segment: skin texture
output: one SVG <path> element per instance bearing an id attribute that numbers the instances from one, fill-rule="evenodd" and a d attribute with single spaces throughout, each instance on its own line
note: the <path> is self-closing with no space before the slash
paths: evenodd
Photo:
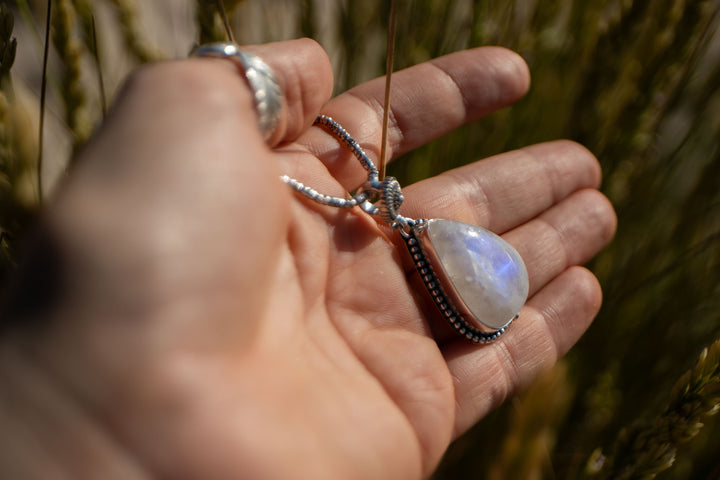
<path id="1" fill-rule="evenodd" d="M 403 215 L 454 219 L 477 224 L 504 236 L 522 255 L 530 276 L 530 297 L 514 327 L 496 343 L 479 347 L 452 336 L 432 338 L 423 309 L 406 279 L 411 267 L 398 252 L 398 239 L 365 213 L 318 206 L 296 196 L 278 178 L 286 173 L 325 193 L 339 195 L 364 181 L 363 169 L 327 133 L 310 125 L 319 112 L 335 117 L 375 159 L 381 136 L 383 80 L 371 81 L 330 100 L 333 74 L 324 51 L 310 40 L 251 47 L 273 67 L 286 95 L 282 120 L 268 147 L 257 130 L 251 95 L 231 61 L 194 59 L 149 65 L 131 76 L 104 125 L 80 155 L 77 168 L 46 209 L 41 238 L 29 258 L 51 258 L 53 275 L 31 263 L 17 279 L 19 292 L 45 271 L 41 306 L 20 309 L 18 295 L 7 302 L 13 321 L 0 342 L 0 380 L 11 387 L 0 396 L 0 422 L 11 432 L 0 449 L 0 476 L 31 478 L 336 478 L 411 479 L 429 476 L 450 442 L 571 348 L 600 308 L 601 290 L 594 276 L 582 266 L 611 239 L 617 222 L 609 201 L 597 191 L 601 171 L 592 153 L 568 141 L 550 142 L 499 155 L 404 188 Z M 516 54 L 500 48 L 482 48 L 445 56 L 394 75 L 389 152 L 394 158 L 518 99 L 530 88 L 527 66 Z"/>

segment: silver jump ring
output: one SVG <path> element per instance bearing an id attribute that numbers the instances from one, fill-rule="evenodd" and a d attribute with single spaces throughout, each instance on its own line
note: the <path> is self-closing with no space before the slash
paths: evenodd
<path id="1" fill-rule="evenodd" d="M 282 91 L 272 70 L 259 56 L 240 50 L 237 44 L 229 42 L 218 42 L 197 46 L 190 55 L 197 57 L 203 57 L 224 58 L 232 60 L 243 72 L 246 80 L 253 94 L 255 106 L 258 117 L 258 123 L 261 134 L 266 141 L 272 136 L 279 123 L 282 107 Z"/>

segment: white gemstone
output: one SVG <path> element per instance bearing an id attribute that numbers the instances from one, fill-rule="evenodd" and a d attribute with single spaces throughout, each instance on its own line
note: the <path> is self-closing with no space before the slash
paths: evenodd
<path id="1" fill-rule="evenodd" d="M 427 235 L 447 275 L 461 299 L 478 321 L 490 328 L 501 328 L 514 318 L 527 299 L 529 286 L 526 268 L 520 256 L 515 249 L 497 235 L 483 228 L 460 222 L 438 219 L 428 221 Z"/>

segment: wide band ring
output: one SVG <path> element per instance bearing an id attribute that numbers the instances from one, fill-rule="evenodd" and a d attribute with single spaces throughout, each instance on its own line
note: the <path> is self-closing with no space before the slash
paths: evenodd
<path id="1" fill-rule="evenodd" d="M 282 92 L 272 69 L 258 56 L 248 52 L 241 51 L 236 44 L 229 42 L 218 42 L 199 46 L 192 51 L 191 56 L 222 58 L 231 59 L 243 72 L 245 78 L 253 94 L 255 106 L 258 117 L 258 126 L 263 137 L 266 141 L 271 138 L 279 123 L 282 107 Z"/>

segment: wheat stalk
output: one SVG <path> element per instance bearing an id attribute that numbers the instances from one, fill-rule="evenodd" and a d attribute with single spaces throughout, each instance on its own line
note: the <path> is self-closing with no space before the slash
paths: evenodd
<path id="1" fill-rule="evenodd" d="M 200 44 L 230 40 L 224 26 L 218 6 L 217 0 L 196 0 L 196 20 L 198 28 L 198 40 Z"/>
<path id="2" fill-rule="evenodd" d="M 625 479 L 635 478 L 650 479 L 673 465 L 676 459 L 678 446 L 691 440 L 699 433 L 703 426 L 703 417 L 717 413 L 720 409 L 720 340 L 702 351 L 694 368 L 682 375 L 673 388 L 667 408 L 650 423 L 638 423 L 622 431 L 614 445 L 612 453 L 605 458 L 599 449 L 594 452 L 587 465 L 587 472 L 591 475 L 598 474 L 602 478 Z"/>
<path id="3" fill-rule="evenodd" d="M 115 7 L 118 15 L 118 19 L 126 48 L 139 62 L 144 63 L 155 61 L 165 58 L 165 56 L 159 48 L 150 44 L 141 34 L 142 30 L 140 24 L 137 5 L 135 0 L 109 0 Z"/>
<path id="4" fill-rule="evenodd" d="M 90 120 L 85 89 L 81 79 L 82 71 L 82 60 L 84 49 L 76 30 L 77 18 L 77 13 L 73 4 L 70 0 L 56 0 L 51 20 L 52 26 L 52 40 L 64 68 L 61 88 L 62 98 L 65 104 L 65 116 L 66 122 L 74 137 L 73 142 L 75 149 L 84 143 L 89 137 L 93 127 Z"/>
<path id="5" fill-rule="evenodd" d="M 0 5 L 0 80 L 6 79 L 9 75 L 10 69 L 14 63 L 17 47 L 17 41 L 12 35 L 14 27 L 14 17 L 8 6 L 4 3 Z"/>

